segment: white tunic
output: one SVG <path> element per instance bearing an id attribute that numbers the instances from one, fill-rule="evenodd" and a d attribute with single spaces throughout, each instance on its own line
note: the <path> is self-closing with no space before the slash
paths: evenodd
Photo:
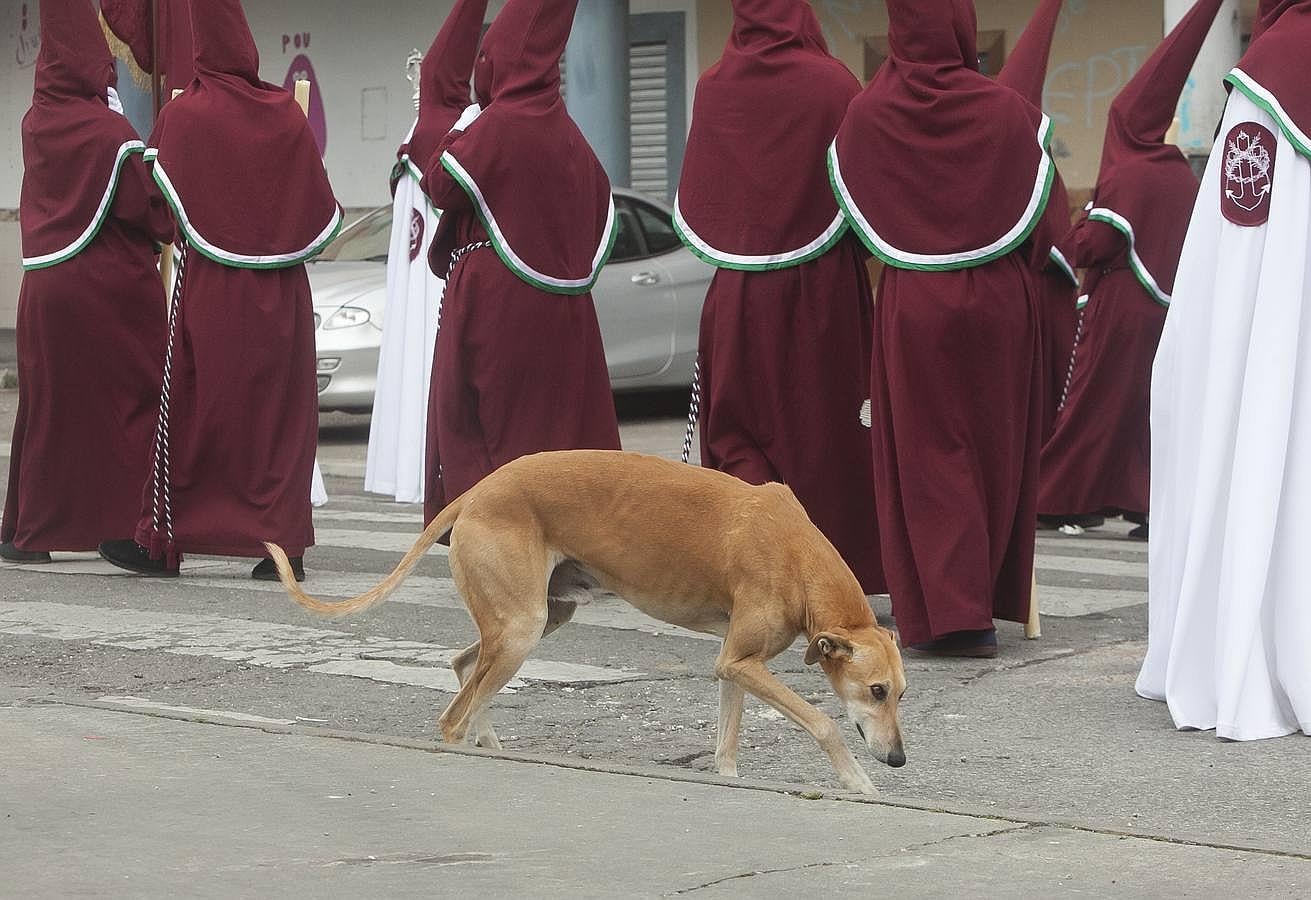
<path id="1" fill-rule="evenodd" d="M 419 187 L 422 174 L 406 156 L 403 176 L 398 180 L 393 206 L 393 222 L 387 268 L 387 294 L 364 482 L 366 491 L 391 495 L 399 502 L 423 502 L 425 447 L 429 389 L 440 304 L 444 282 L 431 272 L 427 256 L 440 218 Z"/>
<path id="2" fill-rule="evenodd" d="M 1140 696 L 1166 701 L 1177 728 L 1215 730 L 1221 739 L 1250 740 L 1311 731 L 1311 161 L 1297 151 L 1275 119 L 1238 90 L 1233 90 L 1207 169 L 1180 261 L 1174 295 L 1157 356 L 1152 380 L 1152 437 L 1149 647 L 1136 687 Z M 1227 137 L 1236 126 L 1252 121 L 1277 135 L 1268 222 L 1256 227 L 1237 226 L 1221 215 L 1221 191 L 1225 190 Z"/>

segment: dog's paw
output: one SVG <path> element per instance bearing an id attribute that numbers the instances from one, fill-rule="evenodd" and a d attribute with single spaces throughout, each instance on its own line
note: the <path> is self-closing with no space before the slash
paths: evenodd
<path id="1" fill-rule="evenodd" d="M 844 786 L 848 790 L 868 796 L 877 794 L 878 792 L 872 781 L 866 773 L 862 770 L 857 770 L 857 772 L 847 777 L 842 778 Z"/>

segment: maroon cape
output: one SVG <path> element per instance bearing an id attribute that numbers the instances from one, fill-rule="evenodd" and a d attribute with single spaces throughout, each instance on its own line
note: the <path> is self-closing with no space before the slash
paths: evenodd
<path id="1" fill-rule="evenodd" d="M 188 552 L 262 557 L 262 541 L 278 542 L 294 557 L 313 543 L 310 490 L 317 436 L 314 324 L 305 261 L 334 235 L 341 217 L 304 115 L 286 91 L 258 80 L 258 56 L 238 0 L 195 0 L 193 7 L 197 76 L 188 89 L 163 109 L 147 156 L 156 160 L 154 173 L 176 214 L 186 257 L 173 307 L 173 329 L 155 460 L 135 538 L 155 555 Z"/>
<path id="2" fill-rule="evenodd" d="M 1040 513 L 1056 517 L 1098 513 L 1127 513 L 1139 519 L 1148 512 L 1150 458 L 1149 397 L 1151 369 L 1174 282 L 1175 272 L 1199 185 L 1182 152 L 1164 141 L 1187 77 L 1222 1 L 1200 0 L 1165 39 L 1112 104 L 1100 172 L 1091 207 L 1068 241 L 1075 267 L 1090 269 L 1083 291 L 1089 298 L 1065 402 L 1043 452 Z"/>
<path id="3" fill-rule="evenodd" d="M 1034 542 L 1037 467 L 1044 403 L 1037 296 L 1033 283 L 1032 243 L 1024 243 L 1043 215 L 1052 165 L 1034 137 L 1040 114 L 1013 91 L 983 79 L 975 70 L 973 6 L 946 1 L 888 0 L 893 57 L 862 96 L 853 104 L 830 158 L 879 159 L 891 164 L 843 168 L 848 189 L 857 178 L 860 188 L 843 196 L 843 180 L 834 181 L 848 211 L 872 211 L 877 198 L 905 190 L 915 154 L 921 147 L 930 165 L 913 188 L 923 203 L 904 224 L 885 217 L 879 234 L 899 234 L 902 245 L 935 257 L 925 260 L 888 252 L 875 309 L 872 383 L 875 490 L 884 565 L 902 642 L 915 645 L 959 631 L 990 629 L 994 617 L 1022 621 L 1028 616 Z M 944 182 L 970 192 L 971 210 L 937 202 L 936 164 L 951 159 L 955 168 Z M 997 244 L 1003 252 L 956 252 L 988 234 L 1011 226 L 1015 236 Z M 961 215 L 968 243 L 952 238 Z M 891 120 L 878 118 L 880 108 L 897 111 Z M 973 101 L 992 115 L 977 119 Z"/>
<path id="4" fill-rule="evenodd" d="M 475 88 L 485 110 L 469 129 L 446 137 L 424 180 L 423 189 L 443 215 L 430 260 L 436 274 L 447 276 L 452 252 L 476 243 L 486 245 L 465 255 L 447 279 L 433 364 L 428 417 L 425 519 L 430 522 L 445 505 L 499 466 L 527 453 L 563 449 L 619 449 L 619 434 L 599 327 L 589 291 L 613 241 L 613 208 L 607 180 L 590 148 L 564 111 L 559 91 L 559 62 L 573 21 L 574 1 L 509 0 L 485 35 L 474 73 Z"/>
<path id="5" fill-rule="evenodd" d="M 476 96 L 484 108 L 476 122 L 446 138 L 427 175 L 436 187 L 427 194 L 444 193 L 446 183 L 453 181 L 467 194 L 497 254 L 510 271 L 531 286 L 552 294 L 577 295 L 589 293 L 610 253 L 617 230 L 609 180 L 590 146 L 566 111 L 560 92 L 559 62 L 571 29 L 577 0 L 510 0 L 486 32 L 474 68 Z M 456 222 L 439 228 L 429 254 L 435 273 L 445 275 L 455 243 Z"/>
<path id="6" fill-rule="evenodd" d="M 1046 148 L 1051 138 L 1051 121 L 1021 95 L 977 72 L 976 21 L 972 0 L 893 1 L 888 4 L 890 55 L 869 85 L 854 100 L 829 153 L 830 174 L 836 195 L 853 227 L 872 252 L 888 265 L 909 269 L 936 271 L 966 268 L 1000 258 L 1023 245 L 1043 219 L 1055 170 Z"/>
<path id="7" fill-rule="evenodd" d="M 1045 436 L 1051 432 L 1068 373 L 1075 342 L 1078 315 L 1076 305 L 1078 280 L 1063 251 L 1053 243 L 1050 247 L 1034 246 L 1037 273 L 1036 283 L 1040 296 L 1040 324 L 1045 362 L 1046 423 Z M 1037 109 L 1042 107 L 1051 46 L 1062 6 L 1062 0 L 1042 0 L 998 75 L 998 82 L 1016 91 Z M 1044 239 L 1050 243 L 1062 239 L 1070 228 L 1069 196 L 1060 172 L 1056 170 L 1041 229 L 1035 239 Z"/>
<path id="8" fill-rule="evenodd" d="M 800 0 L 735 0 L 733 31 L 723 57 L 698 82 L 690 136 L 677 200 L 676 227 L 688 248 L 719 268 L 707 293 L 700 333 L 702 463 L 754 483 L 785 482 L 854 571 L 867 593 L 886 592 L 879 553 L 869 440 L 858 413 L 867 398 L 872 295 L 860 243 L 851 236 L 827 181 L 823 157 L 859 84 L 853 75 L 827 52 L 808 4 Z"/>
<path id="9" fill-rule="evenodd" d="M 20 214 L 26 272 L 20 293 L 17 327 L 19 394 L 0 540 L 27 551 L 91 551 L 103 540 L 128 534 L 135 520 L 140 482 L 147 470 L 164 342 L 164 296 L 155 265 L 154 241 L 166 239 L 172 227 L 166 209 L 139 156 L 141 144 L 123 117 L 107 108 L 106 92 L 115 83 L 113 62 L 89 0 L 47 0 L 40 5 L 42 45 L 36 68 L 34 102 L 21 127 L 25 165 Z"/>
<path id="10" fill-rule="evenodd" d="M 810 6 L 803 0 L 734 0 L 734 26 L 723 55 L 698 81 L 691 125 L 676 201 L 675 226 L 689 250 L 720 268 L 760 271 L 796 265 L 824 254 L 842 238 L 847 226 L 828 182 L 823 155 L 840 127 L 847 106 L 860 90 L 858 79 L 814 39 L 818 32 Z"/>

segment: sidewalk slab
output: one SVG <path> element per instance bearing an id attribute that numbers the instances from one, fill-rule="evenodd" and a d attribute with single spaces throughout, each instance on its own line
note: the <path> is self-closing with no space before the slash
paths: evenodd
<path id="1" fill-rule="evenodd" d="M 1200 891 L 1258 896 L 1305 895 L 1311 888 L 1311 859 L 1186 845 L 994 819 L 836 800 L 809 800 L 772 792 L 573 769 L 188 722 L 74 706 L 0 708 L 0 883 L 20 897 L 110 893 L 138 896 L 426 896 L 641 897 L 696 893 L 712 896 L 770 896 L 840 890 L 860 896 L 1052 896 L 1079 890 L 1106 896 L 1153 896 Z"/>

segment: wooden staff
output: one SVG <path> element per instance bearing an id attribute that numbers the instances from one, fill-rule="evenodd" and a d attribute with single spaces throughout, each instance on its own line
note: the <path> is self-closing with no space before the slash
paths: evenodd
<path id="1" fill-rule="evenodd" d="M 1035 640 L 1041 637 L 1041 625 L 1038 586 L 1036 578 L 1036 565 L 1035 565 L 1032 578 L 1029 619 L 1025 625 L 1025 637 L 1029 640 Z"/>
<path id="2" fill-rule="evenodd" d="M 166 303 L 172 303 L 172 283 L 174 272 L 174 245 L 170 243 L 164 246 L 161 251 L 160 271 L 165 291 Z M 175 99 L 183 90 L 175 89 L 172 93 L 171 99 Z M 157 64 L 156 68 L 157 72 L 159 68 Z M 155 115 L 158 116 L 158 108 Z"/>
<path id="3" fill-rule="evenodd" d="M 152 100 L 153 118 L 157 119 L 163 104 L 162 95 L 162 67 L 160 59 L 162 42 L 160 32 L 160 0 L 152 0 L 150 8 L 151 54 L 153 74 L 151 74 Z"/>

